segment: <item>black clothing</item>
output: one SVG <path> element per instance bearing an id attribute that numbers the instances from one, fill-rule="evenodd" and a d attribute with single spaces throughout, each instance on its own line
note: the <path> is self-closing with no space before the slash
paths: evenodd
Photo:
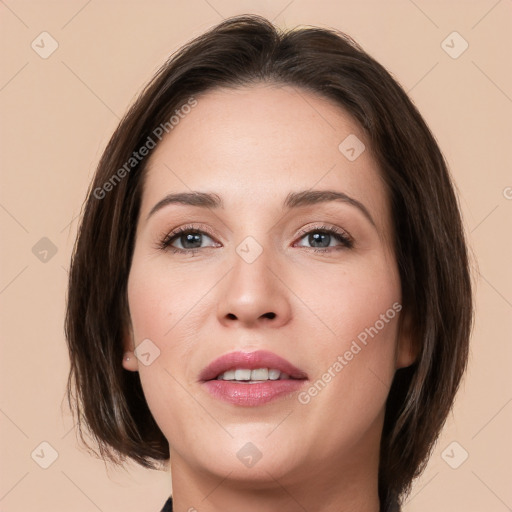
<path id="1" fill-rule="evenodd" d="M 164 508 L 160 511 L 163 512 L 173 512 L 172 497 L 171 495 L 167 501 L 164 506 Z M 387 510 L 382 512 L 400 512 L 400 509 L 401 510 L 399 505 L 395 503 L 390 506 Z"/>
<path id="2" fill-rule="evenodd" d="M 173 512 L 172 499 L 172 495 L 166 502 L 161 512 Z"/>

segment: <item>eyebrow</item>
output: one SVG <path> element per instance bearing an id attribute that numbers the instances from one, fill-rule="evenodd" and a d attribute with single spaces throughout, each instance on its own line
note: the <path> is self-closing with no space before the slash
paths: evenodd
<path id="1" fill-rule="evenodd" d="M 187 192 L 168 194 L 154 206 L 146 217 L 146 221 L 155 213 L 159 210 L 171 204 L 179 204 L 212 209 L 225 208 L 222 199 L 217 194 L 198 192 Z"/>
<path id="2" fill-rule="evenodd" d="M 375 228 L 376 226 L 374 220 L 366 207 L 362 203 L 342 192 L 326 190 L 325 191 L 311 190 L 305 191 L 289 193 L 283 203 L 283 207 L 290 209 L 336 201 L 339 201 L 350 205 L 360 210 Z M 220 196 L 216 194 L 193 191 L 193 192 L 172 193 L 167 195 L 154 206 L 146 217 L 146 221 L 159 210 L 171 204 L 178 204 L 198 207 L 212 209 L 224 208 L 224 204 Z"/>

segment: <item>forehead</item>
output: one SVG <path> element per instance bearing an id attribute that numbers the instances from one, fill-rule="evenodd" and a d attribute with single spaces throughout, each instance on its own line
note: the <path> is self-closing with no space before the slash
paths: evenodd
<path id="1" fill-rule="evenodd" d="M 223 198 L 226 208 L 238 209 L 248 207 L 261 211 L 279 204 L 290 191 L 307 190 L 336 190 L 349 194 L 365 204 L 384 231 L 388 229 L 388 205 L 383 183 L 366 136 L 356 121 L 340 106 L 309 91 L 288 86 L 260 85 L 234 89 L 217 89 L 196 97 L 197 105 L 184 115 L 153 151 L 147 166 L 141 213 L 142 218 L 167 193 L 194 190 L 217 193 Z M 352 157 L 364 148 L 357 158 Z M 346 153 L 347 148 L 355 151 Z"/>

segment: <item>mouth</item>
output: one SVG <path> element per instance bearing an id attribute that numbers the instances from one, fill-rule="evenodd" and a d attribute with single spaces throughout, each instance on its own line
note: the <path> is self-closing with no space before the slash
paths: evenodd
<path id="1" fill-rule="evenodd" d="M 285 359 L 271 352 L 261 350 L 253 352 L 234 352 L 221 356 L 209 364 L 200 374 L 199 380 L 213 397 L 232 404 L 246 406 L 262 405 L 285 395 L 289 395 L 303 386 L 307 380 L 307 374 Z"/>
<path id="2" fill-rule="evenodd" d="M 232 381 L 251 384 L 259 382 L 282 380 L 288 380 L 293 378 L 290 375 L 275 368 L 259 368 L 255 369 L 235 368 L 226 371 L 217 376 L 215 380 L 221 380 Z"/>

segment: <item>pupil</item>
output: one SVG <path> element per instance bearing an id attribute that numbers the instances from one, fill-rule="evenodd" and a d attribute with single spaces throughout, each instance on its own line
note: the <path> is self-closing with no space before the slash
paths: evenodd
<path id="1" fill-rule="evenodd" d="M 182 244 L 184 248 L 196 248 L 201 246 L 201 234 L 187 234 L 182 236 L 182 240 Z M 186 243 L 183 243 L 184 239 Z M 191 245 L 187 244 L 192 244 L 192 247 Z"/>
<path id="2" fill-rule="evenodd" d="M 330 234 L 322 233 L 314 233 L 316 234 L 309 235 L 309 242 L 311 246 L 316 247 L 329 247 L 330 243 Z"/>

